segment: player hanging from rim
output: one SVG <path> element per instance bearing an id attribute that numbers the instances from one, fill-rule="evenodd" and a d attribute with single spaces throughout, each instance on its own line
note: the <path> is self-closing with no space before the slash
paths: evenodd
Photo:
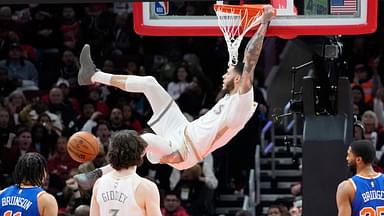
<path id="1" fill-rule="evenodd" d="M 201 161 L 205 156 L 224 145 L 241 130 L 253 114 L 257 106 L 253 99 L 253 88 L 254 70 L 262 49 L 263 41 L 268 25 L 273 15 L 273 7 L 267 5 L 261 18 L 261 23 L 258 29 L 249 41 L 245 49 L 243 62 L 236 65 L 229 65 L 227 71 L 223 76 L 223 88 L 229 93 L 218 101 L 211 110 L 199 118 L 191 122 L 186 119 L 178 106 L 156 80 L 155 78 L 150 76 L 118 75 L 107 74 L 97 69 L 91 58 L 89 45 L 85 45 L 80 55 L 80 61 L 81 67 L 79 71 L 78 79 L 79 85 L 91 85 L 95 83 L 100 83 L 116 87 L 128 92 L 144 93 L 153 111 L 153 115 L 147 123 L 156 134 L 148 133 L 140 135 L 148 144 L 146 151 L 147 158 L 152 163 L 165 163 L 179 170 L 186 169 Z M 75 176 L 80 186 L 84 189 L 90 189 L 98 177 L 112 170 L 112 166 L 108 165 L 91 172 Z"/>

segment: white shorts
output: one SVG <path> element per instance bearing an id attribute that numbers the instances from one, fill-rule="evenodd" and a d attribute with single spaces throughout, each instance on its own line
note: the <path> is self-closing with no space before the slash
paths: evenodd
<path id="1" fill-rule="evenodd" d="M 184 138 L 183 134 L 184 128 L 188 125 L 188 121 L 179 108 L 176 103 L 172 100 L 164 110 L 164 111 L 159 114 L 155 115 L 154 114 L 148 122 L 148 124 L 156 134 L 162 137 L 168 141 L 171 145 L 171 150 L 175 151 L 179 150 L 181 146 L 184 142 Z M 161 156 L 148 152 L 147 155 L 148 160 L 152 163 L 159 163 Z M 164 143 L 165 146 L 169 143 Z"/>

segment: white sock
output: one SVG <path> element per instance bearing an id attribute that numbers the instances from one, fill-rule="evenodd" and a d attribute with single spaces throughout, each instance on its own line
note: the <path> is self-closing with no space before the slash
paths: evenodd
<path id="1" fill-rule="evenodd" d="M 110 82 L 112 78 L 112 74 L 105 73 L 100 71 L 98 71 L 91 77 L 91 80 L 94 84 L 95 82 L 105 84 L 107 85 L 110 85 Z"/>
<path id="2" fill-rule="evenodd" d="M 113 169 L 110 164 L 107 165 L 99 168 L 102 172 L 103 175 L 108 173 L 112 171 L 113 171 Z"/>

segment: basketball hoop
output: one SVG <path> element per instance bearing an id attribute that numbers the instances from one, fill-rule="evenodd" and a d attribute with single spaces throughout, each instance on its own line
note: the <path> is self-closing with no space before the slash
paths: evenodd
<path id="1" fill-rule="evenodd" d="M 264 10 L 265 5 L 259 4 L 255 4 L 251 5 L 247 4 L 239 5 L 234 5 L 222 4 L 222 1 L 217 1 L 214 7 L 218 20 L 218 24 L 223 34 L 226 41 L 229 54 L 230 58 L 228 64 L 231 65 L 236 65 L 238 62 L 238 49 L 240 45 L 243 38 L 248 31 L 261 23 L 262 17 Z"/>

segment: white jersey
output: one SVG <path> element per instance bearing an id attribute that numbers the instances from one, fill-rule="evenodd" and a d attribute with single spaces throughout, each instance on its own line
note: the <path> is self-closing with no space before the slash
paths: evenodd
<path id="1" fill-rule="evenodd" d="M 254 97 L 253 88 L 246 93 L 241 95 L 238 93 L 231 95 L 227 95 L 218 101 L 216 105 L 204 115 L 187 125 L 187 133 L 201 157 L 204 157 L 210 153 L 228 143 L 245 125 L 254 113 L 257 107 L 257 103 L 254 102 Z M 178 169 L 186 169 L 194 165 L 199 162 L 195 156 L 193 151 L 189 150 L 187 159 L 181 163 L 171 164 L 170 165 Z"/>
<path id="2" fill-rule="evenodd" d="M 135 199 L 135 192 L 137 188 L 141 181 L 141 177 L 136 174 L 135 172 L 124 176 L 117 176 L 115 171 L 109 173 L 104 175 L 96 181 L 98 185 L 96 199 L 100 209 L 100 215 L 127 216 L 144 216 L 145 214 L 141 208 L 138 205 Z"/>

